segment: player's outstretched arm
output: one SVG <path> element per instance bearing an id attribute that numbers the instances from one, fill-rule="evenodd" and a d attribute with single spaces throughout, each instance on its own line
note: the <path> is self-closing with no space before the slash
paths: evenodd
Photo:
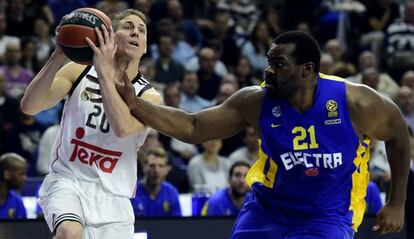
<path id="1" fill-rule="evenodd" d="M 381 96 L 373 90 L 365 86 L 350 84 L 348 87 L 348 99 L 351 115 L 355 127 L 361 134 L 370 136 L 376 139 L 386 141 L 387 154 L 391 170 L 391 187 L 388 201 L 378 214 L 377 219 L 377 223 L 373 229 L 381 233 L 397 232 L 402 229 L 404 222 L 404 208 L 406 196 L 406 190 L 409 171 L 409 139 L 407 126 L 403 117 L 397 106 L 389 100 Z M 352 95 L 350 100 L 349 94 Z"/>
<path id="2" fill-rule="evenodd" d="M 124 86 L 117 88 L 124 101 L 128 104 L 132 114 L 139 120 L 145 124 L 167 135 L 189 143 L 199 143 L 208 140 L 229 137 L 241 131 L 247 125 L 244 108 L 248 103 L 245 99 L 253 91 L 253 88 L 245 88 L 237 92 L 221 105 L 209 108 L 196 113 L 188 113 L 176 108 L 159 105 L 155 105 L 143 99 L 136 98 L 131 82 L 124 80 Z"/>

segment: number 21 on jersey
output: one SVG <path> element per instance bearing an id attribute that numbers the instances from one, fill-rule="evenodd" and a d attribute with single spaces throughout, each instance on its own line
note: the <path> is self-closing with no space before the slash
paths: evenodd
<path id="1" fill-rule="evenodd" d="M 301 126 L 297 126 L 292 129 L 292 134 L 296 136 L 293 139 L 293 150 L 298 150 L 317 149 L 319 146 L 316 140 L 315 128 L 313 124 L 307 129 L 305 129 L 305 128 Z"/>

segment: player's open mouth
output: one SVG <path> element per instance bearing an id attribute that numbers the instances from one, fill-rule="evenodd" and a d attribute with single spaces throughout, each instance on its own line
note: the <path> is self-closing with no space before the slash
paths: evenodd
<path id="1" fill-rule="evenodd" d="M 138 47 L 140 45 L 136 42 L 130 42 L 130 44 L 136 47 Z"/>

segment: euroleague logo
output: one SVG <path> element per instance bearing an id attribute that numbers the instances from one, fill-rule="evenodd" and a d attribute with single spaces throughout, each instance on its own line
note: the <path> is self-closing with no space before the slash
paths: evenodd
<path id="1" fill-rule="evenodd" d="M 326 108 L 328 112 L 328 117 L 338 117 L 338 105 L 336 101 L 334 100 L 328 100 L 326 103 Z"/>

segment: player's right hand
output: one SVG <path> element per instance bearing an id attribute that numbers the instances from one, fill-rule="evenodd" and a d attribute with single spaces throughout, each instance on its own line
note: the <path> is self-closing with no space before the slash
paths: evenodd
<path id="1" fill-rule="evenodd" d="M 59 43 L 58 39 L 59 33 L 61 26 L 62 21 L 68 16 L 66 15 L 64 15 L 61 20 L 58 26 L 56 27 L 55 32 L 55 53 L 60 54 L 64 54 L 62 49 Z"/>
<path id="2" fill-rule="evenodd" d="M 399 232 L 402 230 L 404 223 L 404 204 L 402 205 L 392 205 L 388 203 L 378 212 L 376 219 L 376 225 L 374 225 L 373 230 L 378 232 L 382 234 L 390 233 Z"/>

